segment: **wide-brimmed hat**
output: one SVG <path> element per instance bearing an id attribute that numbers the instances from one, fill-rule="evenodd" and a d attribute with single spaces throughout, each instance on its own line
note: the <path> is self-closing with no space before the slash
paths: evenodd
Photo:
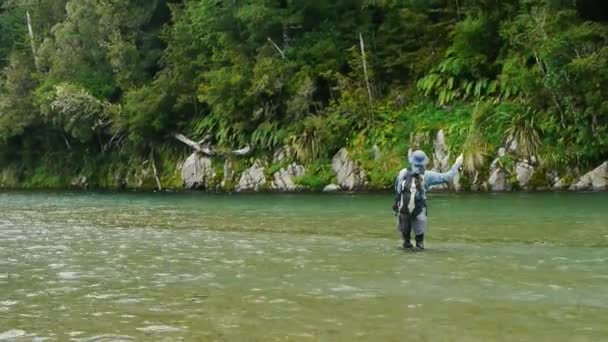
<path id="1" fill-rule="evenodd" d="M 428 159 L 426 155 L 423 151 L 419 150 L 415 150 L 409 157 L 409 162 L 411 166 L 416 167 L 424 167 L 428 163 Z"/>

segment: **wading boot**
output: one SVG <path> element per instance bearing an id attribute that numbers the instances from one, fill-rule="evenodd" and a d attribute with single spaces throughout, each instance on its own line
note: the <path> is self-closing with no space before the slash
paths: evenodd
<path id="1" fill-rule="evenodd" d="M 420 252 L 424 251 L 425 250 L 424 243 L 424 234 L 420 234 L 422 235 L 418 235 L 415 237 L 416 243 L 416 250 Z"/>
<path id="2" fill-rule="evenodd" d="M 407 250 L 413 249 L 414 247 L 411 242 L 410 239 L 410 234 L 407 232 L 402 232 L 402 236 L 404 241 L 403 244 L 403 248 Z"/>
<path id="3" fill-rule="evenodd" d="M 408 240 L 405 240 L 403 244 L 403 248 L 407 250 L 410 250 L 414 248 L 414 245 L 410 242 L 409 238 Z"/>

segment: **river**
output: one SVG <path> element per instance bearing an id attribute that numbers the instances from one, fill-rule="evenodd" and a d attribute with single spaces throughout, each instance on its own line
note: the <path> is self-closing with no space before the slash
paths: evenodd
<path id="1" fill-rule="evenodd" d="M 336 195 L 215 195 L 196 193 L 124 193 L 0 192 L 0 339 L 23 341 L 352 341 L 400 341 L 408 339 L 431 341 L 594 341 L 608 340 L 608 193 L 483 194 L 431 194 L 429 202 L 429 227 L 426 253 L 403 252 L 391 212 L 391 195 L 378 194 Z"/>

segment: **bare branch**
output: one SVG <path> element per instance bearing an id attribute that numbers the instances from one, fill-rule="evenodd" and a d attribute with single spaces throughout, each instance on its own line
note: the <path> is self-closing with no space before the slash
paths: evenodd
<path id="1" fill-rule="evenodd" d="M 280 54 L 284 60 L 286 58 L 284 53 L 276 43 L 269 37 L 267 37 L 267 39 L 275 48 Z"/>
<path id="2" fill-rule="evenodd" d="M 215 153 L 211 147 L 207 146 L 202 146 L 198 143 L 188 138 L 182 134 L 174 134 L 173 137 L 183 143 L 189 146 L 195 150 L 201 153 L 211 156 L 215 155 Z"/>

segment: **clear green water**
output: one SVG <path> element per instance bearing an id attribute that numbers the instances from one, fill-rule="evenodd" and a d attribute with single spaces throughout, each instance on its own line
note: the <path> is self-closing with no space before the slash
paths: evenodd
<path id="1" fill-rule="evenodd" d="M 420 340 L 433 341 L 608 341 L 608 194 L 433 195 L 430 201 L 429 251 L 420 254 L 399 250 L 400 242 L 390 210 L 390 195 L 260 195 L 32 193 L 0 192 L 0 337 L 17 340 L 98 341 L 351 341 L 355 340 L 386 341 Z"/>

